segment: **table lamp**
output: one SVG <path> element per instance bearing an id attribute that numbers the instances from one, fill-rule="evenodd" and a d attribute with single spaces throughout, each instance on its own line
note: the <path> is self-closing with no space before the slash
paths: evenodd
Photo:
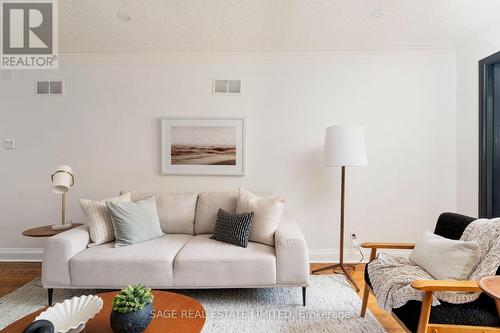
<path id="1" fill-rule="evenodd" d="M 334 166 L 341 167 L 341 181 L 340 226 L 340 248 L 339 263 L 318 269 L 313 271 L 313 274 L 323 271 L 331 269 L 345 275 L 349 282 L 359 291 L 359 288 L 347 270 L 353 269 L 354 265 L 344 264 L 344 215 L 345 193 L 345 166 L 367 166 L 367 158 L 363 127 L 359 125 L 337 125 L 326 128 L 324 148 L 324 165 L 328 167 Z"/>
<path id="2" fill-rule="evenodd" d="M 71 167 L 66 165 L 59 165 L 51 176 L 52 184 L 52 191 L 57 194 L 61 194 L 62 198 L 62 215 L 61 224 L 52 225 L 52 230 L 62 230 L 71 228 L 71 223 L 66 223 L 65 216 L 66 194 L 69 191 L 70 187 L 74 185 L 74 178 Z"/>

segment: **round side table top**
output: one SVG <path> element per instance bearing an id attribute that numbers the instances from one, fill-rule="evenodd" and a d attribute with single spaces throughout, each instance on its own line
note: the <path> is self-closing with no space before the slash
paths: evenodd
<path id="1" fill-rule="evenodd" d="M 488 295 L 494 299 L 495 299 L 495 302 L 498 314 L 500 317 L 500 276 L 489 276 L 481 279 L 478 284 L 481 289 Z"/>
<path id="2" fill-rule="evenodd" d="M 34 228 L 26 230 L 21 233 L 25 236 L 32 237 L 48 237 L 56 235 L 60 233 L 80 226 L 84 224 L 78 223 L 73 223 L 71 227 L 67 229 L 59 230 L 54 230 L 52 229 L 52 225 L 48 225 Z"/>
<path id="3" fill-rule="evenodd" d="M 493 298 L 497 300 L 500 300 L 500 276 L 490 276 L 482 278 L 479 282 L 479 287 L 487 294 Z"/>
<path id="4" fill-rule="evenodd" d="M 145 333 L 164 332 L 176 332 L 197 333 L 201 332 L 205 322 L 205 312 L 203 306 L 196 300 L 186 296 L 174 293 L 153 290 L 154 300 L 153 304 L 154 312 L 154 316 Z M 113 298 L 119 291 L 96 294 L 103 299 L 104 305 L 102 310 L 92 319 L 88 321 L 82 333 L 113 333 L 109 322 Z M 35 319 L 37 315 L 47 308 L 43 308 L 13 323 L 4 329 L 1 333 L 19 333 Z"/>

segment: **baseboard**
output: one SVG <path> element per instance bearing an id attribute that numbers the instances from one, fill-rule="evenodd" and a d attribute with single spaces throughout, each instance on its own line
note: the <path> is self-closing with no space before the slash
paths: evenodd
<path id="1" fill-rule="evenodd" d="M 0 248 L 0 262 L 41 262 L 42 260 L 43 248 Z"/>
<path id="2" fill-rule="evenodd" d="M 42 258 L 43 250 L 42 248 L 0 248 L 0 262 L 41 262 Z M 333 263 L 339 261 L 339 250 L 328 248 L 326 249 L 310 249 L 309 253 L 310 263 Z M 369 251 L 363 248 L 363 253 L 364 257 L 363 260 L 358 250 L 352 249 L 346 249 L 344 252 L 344 261 L 348 263 L 364 262 L 368 262 L 369 256 Z M 389 252 L 396 256 L 406 257 L 409 255 L 409 251 L 394 250 Z"/>
<path id="3" fill-rule="evenodd" d="M 339 263 L 339 249 L 333 249 L 309 249 L 309 257 L 311 263 Z M 363 257 L 357 249 L 344 249 L 344 262 L 349 263 L 357 263 L 359 262 L 366 263 L 369 261 L 370 249 L 362 249 Z M 391 250 L 383 250 L 383 252 L 386 252 L 394 256 L 403 257 L 407 258 L 410 252 L 411 251 Z"/>

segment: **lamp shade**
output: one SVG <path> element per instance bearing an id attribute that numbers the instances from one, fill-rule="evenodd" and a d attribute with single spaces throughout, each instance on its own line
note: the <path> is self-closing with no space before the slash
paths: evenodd
<path id="1" fill-rule="evenodd" d="M 363 166 L 367 165 L 367 157 L 365 144 L 364 131 L 362 126 L 358 125 L 337 125 L 326 128 L 326 131 L 324 149 L 324 166 Z"/>
<path id="2" fill-rule="evenodd" d="M 52 191 L 59 194 L 67 192 L 74 183 L 74 180 L 71 167 L 66 165 L 59 165 L 52 176 Z"/>

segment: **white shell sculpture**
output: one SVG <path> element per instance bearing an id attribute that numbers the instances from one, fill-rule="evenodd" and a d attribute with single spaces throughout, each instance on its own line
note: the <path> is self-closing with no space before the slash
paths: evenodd
<path id="1" fill-rule="evenodd" d="M 96 315 L 103 308 L 103 299 L 95 295 L 84 295 L 79 297 L 75 297 L 66 300 L 61 303 L 57 303 L 41 313 L 34 319 L 37 320 L 43 319 L 51 321 L 55 328 L 55 332 L 60 333 L 77 333 L 82 331 L 85 326 L 85 323 Z"/>

